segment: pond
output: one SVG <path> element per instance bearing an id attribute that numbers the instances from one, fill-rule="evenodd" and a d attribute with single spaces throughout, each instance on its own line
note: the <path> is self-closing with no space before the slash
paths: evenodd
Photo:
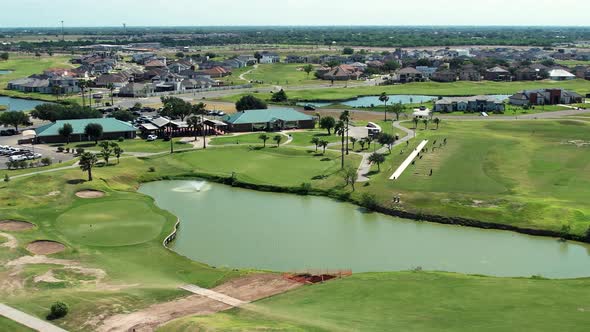
<path id="1" fill-rule="evenodd" d="M 4 75 L 9 74 L 13 72 L 12 70 L 0 70 L 0 75 Z"/>
<path id="2" fill-rule="evenodd" d="M 339 104 L 351 107 L 366 107 L 379 106 L 383 105 L 383 102 L 379 101 L 379 96 L 364 96 L 340 102 L 302 102 L 297 104 L 300 106 L 311 105 L 315 107 L 325 107 Z M 388 105 L 397 103 L 408 104 L 417 104 L 429 102 L 439 98 L 435 96 L 417 95 L 389 95 Z M 501 101 L 507 99 L 510 95 L 489 95 L 492 97 L 496 98 Z"/>
<path id="3" fill-rule="evenodd" d="M 375 213 L 367 213 L 353 205 L 332 200 L 328 198 L 260 192 L 200 181 L 161 181 L 143 184 L 139 191 L 154 198 L 158 206 L 178 216 L 181 222 L 177 239 L 171 245 L 173 250 L 194 260 L 216 266 L 263 269 L 278 271 L 300 271 L 308 269 L 351 269 L 354 273 L 410 270 L 419 266 L 423 269 L 498 276 L 525 276 L 539 275 L 552 278 L 569 278 L 590 276 L 590 246 L 573 242 L 561 242 L 556 239 L 530 236 L 511 232 L 480 229 L 406 220 Z"/>
<path id="4" fill-rule="evenodd" d="M 48 103 L 44 101 L 34 100 L 23 99 L 3 96 L 0 96 L 0 105 L 8 106 L 9 111 L 28 111 L 34 109 L 38 105 Z"/>

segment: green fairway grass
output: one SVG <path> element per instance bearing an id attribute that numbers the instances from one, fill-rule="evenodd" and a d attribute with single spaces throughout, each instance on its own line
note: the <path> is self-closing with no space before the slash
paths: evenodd
<path id="1" fill-rule="evenodd" d="M 246 134 L 234 135 L 230 135 L 215 137 L 212 138 L 210 144 L 213 145 L 231 145 L 248 144 L 263 145 L 263 141 L 259 139 L 259 136 L 264 133 L 259 133 Z M 276 145 L 272 140 L 273 134 L 266 134 L 270 137 L 266 142 L 268 146 Z M 286 140 L 286 137 L 283 137 L 283 144 Z"/>
<path id="2" fill-rule="evenodd" d="M 262 64 L 244 76 L 246 79 L 253 81 L 259 81 L 264 83 L 262 84 L 271 84 L 285 86 L 297 86 L 311 84 L 318 84 L 323 82 L 314 77 L 314 73 L 313 71 L 308 75 L 302 70 L 297 70 L 302 68 L 305 64 L 292 64 L 278 63 L 276 64 Z"/>
<path id="3" fill-rule="evenodd" d="M 242 329 L 257 330 L 352 331 L 570 331 L 585 331 L 588 318 L 586 313 L 589 308 L 581 299 L 590 296 L 590 290 L 587 279 L 561 281 L 525 279 L 507 279 L 460 275 L 444 273 L 403 272 L 399 273 L 368 273 L 315 285 L 302 287 L 291 292 L 260 301 L 241 309 L 236 309 L 206 317 L 193 317 L 175 320 L 157 331 L 192 331 L 204 328 L 229 331 Z"/>
<path id="4" fill-rule="evenodd" d="M 2 316 L 0 316 L 0 328 L 4 330 L 2 331 L 19 332 L 31 332 L 35 330 L 33 330 L 7 318 Z"/>
<path id="5" fill-rule="evenodd" d="M 590 141 L 590 124 L 573 120 L 541 121 L 453 122 L 449 120 L 442 122 L 439 130 L 423 130 L 424 126 L 420 123 L 417 138 L 409 144 L 397 147 L 382 166 L 382 170 L 371 182 L 370 190 L 379 196 L 384 206 L 394 207 L 390 200 L 395 195 L 401 194 L 403 201 L 401 208 L 411 211 L 448 216 L 459 216 L 497 223 L 510 224 L 515 226 L 559 231 L 563 225 L 570 225 L 572 233 L 582 235 L 590 228 L 590 210 L 584 199 L 590 194 L 590 149 L 568 142 L 578 140 L 586 142 Z M 397 180 L 393 181 L 387 179 L 422 139 L 429 139 L 428 151 Z M 442 148 L 438 147 L 445 137 L 449 143 Z M 433 140 L 437 140 L 435 153 L 431 151 Z M 434 176 L 428 176 L 432 168 Z M 409 128 L 414 126 L 410 123 L 406 123 Z"/>
<path id="6" fill-rule="evenodd" d="M 140 201 L 136 199 L 125 199 L 121 197 L 114 201 L 107 199 L 100 199 L 97 203 L 85 204 L 67 211 L 56 220 L 65 235 L 72 241 L 91 246 L 115 246 L 132 245 L 146 242 L 156 238 L 162 232 L 166 219 L 155 210 L 149 201 Z"/>

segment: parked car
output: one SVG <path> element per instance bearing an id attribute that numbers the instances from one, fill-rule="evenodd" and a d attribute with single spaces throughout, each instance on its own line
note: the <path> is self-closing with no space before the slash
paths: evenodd
<path id="1" fill-rule="evenodd" d="M 14 155 L 9 157 L 9 161 L 13 162 L 18 161 L 27 160 L 27 157 L 24 155 Z"/>
<path id="2" fill-rule="evenodd" d="M 12 129 L 9 129 L 5 130 L 1 130 L 0 132 L 0 136 L 11 136 L 16 135 L 16 130 Z"/>
<path id="3" fill-rule="evenodd" d="M 309 111 L 315 111 L 316 109 L 313 105 L 307 104 L 304 106 L 304 110 Z"/>
<path id="4" fill-rule="evenodd" d="M 151 134 L 153 135 L 148 135 L 147 137 L 147 141 L 154 141 L 158 138 L 157 135 L 155 135 Z"/>

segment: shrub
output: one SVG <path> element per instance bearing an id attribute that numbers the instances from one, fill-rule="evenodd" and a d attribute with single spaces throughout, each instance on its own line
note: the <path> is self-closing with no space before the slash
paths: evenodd
<path id="1" fill-rule="evenodd" d="M 42 161 L 40 161 L 43 166 L 48 166 L 52 164 L 52 162 L 51 158 L 47 157 L 45 157 L 40 160 Z"/>
<path id="2" fill-rule="evenodd" d="M 152 166 L 148 168 L 148 171 L 151 172 L 155 172 L 156 171 L 155 167 Z"/>
<path id="3" fill-rule="evenodd" d="M 76 148 L 76 154 L 80 155 L 84 153 L 85 151 L 85 149 L 83 148 Z"/>
<path id="4" fill-rule="evenodd" d="M 309 183 L 301 183 L 300 187 L 298 188 L 297 193 L 302 194 L 300 195 L 305 195 L 309 194 L 309 193 L 312 189 L 312 185 Z"/>
<path id="5" fill-rule="evenodd" d="M 374 210 L 377 206 L 377 200 L 375 195 L 370 193 L 363 193 L 361 197 L 361 205 L 367 209 L 372 210 Z"/>
<path id="6" fill-rule="evenodd" d="M 60 147 L 57 148 L 58 153 L 59 152 L 63 152 L 64 150 L 64 148 L 60 146 Z"/>
<path id="7" fill-rule="evenodd" d="M 66 153 L 70 153 L 70 148 L 68 147 L 65 149 Z"/>
<path id="8" fill-rule="evenodd" d="M 64 317 L 68 314 L 69 309 L 68 305 L 62 302 L 58 301 L 59 302 L 56 302 L 51 306 L 49 315 L 47 317 L 48 320 L 52 320 L 57 319 Z"/>
<path id="9" fill-rule="evenodd" d="M 118 142 L 122 142 L 126 139 L 123 137 L 119 137 L 118 140 Z"/>
<path id="10" fill-rule="evenodd" d="M 4 182 L 9 182 L 10 180 L 10 176 L 9 178 L 8 174 L 5 174 L 4 178 Z"/>

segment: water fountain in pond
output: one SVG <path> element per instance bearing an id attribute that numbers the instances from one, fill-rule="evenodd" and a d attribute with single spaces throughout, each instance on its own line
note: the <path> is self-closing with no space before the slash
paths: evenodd
<path id="1" fill-rule="evenodd" d="M 178 192 L 187 193 L 202 192 L 206 191 L 210 189 L 210 185 L 207 182 L 203 181 L 192 181 L 185 183 L 173 189 L 173 191 Z"/>

